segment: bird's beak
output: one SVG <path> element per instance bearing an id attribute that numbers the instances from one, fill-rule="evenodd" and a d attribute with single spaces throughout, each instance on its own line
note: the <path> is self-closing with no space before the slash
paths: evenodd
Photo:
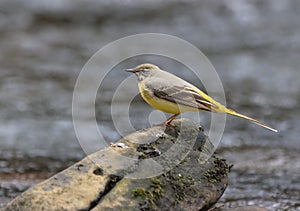
<path id="1" fill-rule="evenodd" d="M 137 71 L 134 69 L 125 69 L 124 71 L 134 73 Z"/>

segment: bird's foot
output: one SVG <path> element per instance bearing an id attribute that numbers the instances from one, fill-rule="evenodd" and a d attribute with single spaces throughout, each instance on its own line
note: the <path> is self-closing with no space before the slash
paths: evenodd
<path id="1" fill-rule="evenodd" d="M 179 114 L 175 114 L 169 118 L 165 121 L 159 124 L 155 125 L 156 126 L 170 126 L 174 127 L 176 125 L 172 125 L 171 123 L 178 115 Z"/>

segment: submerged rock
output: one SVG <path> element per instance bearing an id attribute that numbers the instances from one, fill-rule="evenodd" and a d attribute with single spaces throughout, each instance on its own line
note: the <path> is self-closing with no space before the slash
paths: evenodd
<path id="1" fill-rule="evenodd" d="M 186 119 L 173 120 L 172 126 L 156 126 L 133 133 L 121 139 L 117 142 L 85 158 L 72 166 L 30 189 L 19 196 L 0 210 L 123 210 L 151 210 L 155 209 L 162 210 L 172 209 L 177 210 L 206 210 L 216 203 L 226 189 L 230 167 L 226 164 L 225 160 L 210 155 L 213 147 L 204 133 L 201 126 Z"/>

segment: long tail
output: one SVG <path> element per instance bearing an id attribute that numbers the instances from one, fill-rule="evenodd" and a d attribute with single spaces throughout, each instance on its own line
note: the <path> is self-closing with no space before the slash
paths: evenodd
<path id="1" fill-rule="evenodd" d="M 250 121 L 254 123 L 270 130 L 276 132 L 277 132 L 279 131 L 275 129 L 266 124 L 259 121 L 250 117 L 244 115 L 236 112 L 230 109 L 226 109 L 226 113 L 242 118 Z"/>

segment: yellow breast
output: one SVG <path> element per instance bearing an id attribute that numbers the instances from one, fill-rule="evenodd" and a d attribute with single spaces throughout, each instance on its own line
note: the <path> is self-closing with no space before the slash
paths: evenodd
<path id="1" fill-rule="evenodd" d="M 198 111 L 200 110 L 191 107 L 180 105 L 177 104 L 169 101 L 168 100 L 159 98 L 154 95 L 152 91 L 147 89 L 144 84 L 145 83 L 141 82 L 138 84 L 140 93 L 143 98 L 148 104 L 157 109 L 167 113 L 178 114 L 189 111 Z"/>

